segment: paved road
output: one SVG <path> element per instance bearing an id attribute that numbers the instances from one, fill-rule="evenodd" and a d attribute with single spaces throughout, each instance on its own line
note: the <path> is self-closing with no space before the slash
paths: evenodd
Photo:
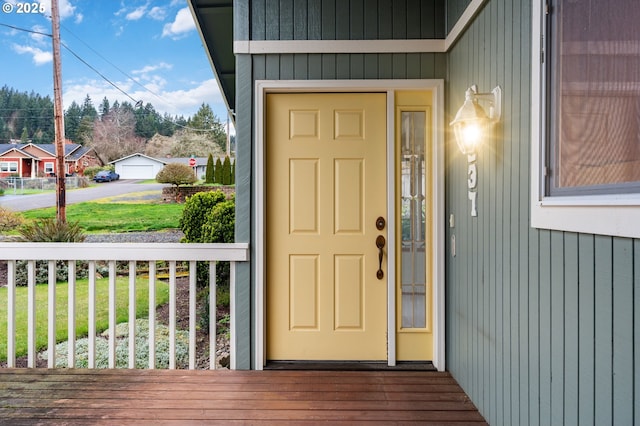
<path id="1" fill-rule="evenodd" d="M 130 193 L 145 191 L 159 190 L 168 185 L 158 183 L 144 184 L 137 180 L 121 180 L 107 183 L 101 183 L 89 188 L 66 190 L 66 205 L 108 197 Z M 15 211 L 21 211 L 56 206 L 56 196 L 55 192 L 50 192 L 41 194 L 27 195 L 13 195 L 9 192 L 4 196 L 0 197 L 0 206 Z"/>

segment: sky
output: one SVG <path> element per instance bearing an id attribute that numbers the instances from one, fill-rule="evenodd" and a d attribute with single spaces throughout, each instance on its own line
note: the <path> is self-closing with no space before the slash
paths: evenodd
<path id="1" fill-rule="evenodd" d="M 208 104 L 223 123 L 227 120 L 226 108 L 186 0 L 58 0 L 61 20 L 60 39 L 67 48 L 61 46 L 62 86 L 64 109 L 74 101 L 81 106 L 88 94 L 97 110 L 105 97 L 110 101 L 151 103 L 158 113 L 191 117 L 203 103 Z M 51 37 L 39 33 L 52 34 L 50 0 L 20 2 L 13 0 L 0 0 L 0 87 L 7 86 L 22 92 L 33 92 L 53 99 L 53 58 Z M 24 13 L 35 5 L 45 13 Z"/>

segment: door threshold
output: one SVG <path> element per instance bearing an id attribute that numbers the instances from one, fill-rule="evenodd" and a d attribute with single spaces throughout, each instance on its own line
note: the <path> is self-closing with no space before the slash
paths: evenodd
<path id="1" fill-rule="evenodd" d="M 364 361 L 267 361 L 264 370 L 309 370 L 332 371 L 437 371 L 432 362 L 399 362 L 394 366 L 389 366 L 386 362 Z"/>

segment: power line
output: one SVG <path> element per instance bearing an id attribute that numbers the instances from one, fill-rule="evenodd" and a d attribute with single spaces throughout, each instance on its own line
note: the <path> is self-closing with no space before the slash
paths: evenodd
<path id="1" fill-rule="evenodd" d="M 65 44 L 61 42 L 62 46 L 80 61 L 88 67 L 95 72 L 108 83 L 130 99 L 136 104 L 142 101 L 135 99 L 125 91 L 118 86 L 101 73 L 87 62 L 83 59 Z"/>
<path id="2" fill-rule="evenodd" d="M 83 40 L 74 34 L 73 32 L 63 25 L 61 25 L 62 28 L 79 41 L 95 54 L 113 67 L 129 79 L 134 83 L 146 91 L 152 94 L 164 102 L 169 102 L 160 95 L 149 89 L 138 81 L 137 79 L 133 77 L 113 63 L 96 50 Z"/>
<path id="3" fill-rule="evenodd" d="M 142 106 L 142 101 L 135 99 L 124 90 L 110 80 L 71 49 L 65 43 L 61 42 L 62 46 L 82 63 L 96 73 L 104 80 L 127 97 L 133 101 L 136 107 Z M 126 73 L 112 63 L 87 44 L 65 27 L 65 30 L 83 43 L 92 51 L 123 74 L 133 82 L 141 87 L 146 91 L 157 97 L 164 102 L 168 102 L 159 95 L 150 90 L 140 83 L 134 78 Z M 183 125 L 174 120 L 169 120 L 159 114 L 158 115 L 162 121 L 167 121 L 176 126 L 188 130 L 199 132 L 214 132 L 216 129 L 198 129 Z M 52 34 L 45 33 L 40 31 L 31 30 L 7 24 L 0 23 L 0 26 L 2 26 L 16 30 L 52 38 Z M 44 16 L 50 19 L 51 18 L 44 15 Z M 2 117 L 6 119 L 10 117 Z"/>
<path id="4" fill-rule="evenodd" d="M 83 59 L 64 43 L 61 42 L 61 45 L 82 63 L 92 70 L 112 86 L 130 99 L 136 104 L 141 101 L 135 99 L 125 91 L 118 86 L 114 83 Z M 52 35 L 43 32 L 31 30 L 26 29 L 6 24 L 0 23 L 0 27 L 1 26 L 7 27 L 16 30 L 40 35 L 52 38 Z"/>

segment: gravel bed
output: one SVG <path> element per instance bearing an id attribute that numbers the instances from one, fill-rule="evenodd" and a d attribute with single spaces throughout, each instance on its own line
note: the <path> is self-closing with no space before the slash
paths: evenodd
<path id="1" fill-rule="evenodd" d="M 139 243 L 175 243 L 180 242 L 184 235 L 181 230 L 167 230 L 169 231 L 155 232 L 136 232 L 118 233 L 96 234 L 90 234 L 86 236 L 85 242 L 118 243 L 124 242 Z"/>

